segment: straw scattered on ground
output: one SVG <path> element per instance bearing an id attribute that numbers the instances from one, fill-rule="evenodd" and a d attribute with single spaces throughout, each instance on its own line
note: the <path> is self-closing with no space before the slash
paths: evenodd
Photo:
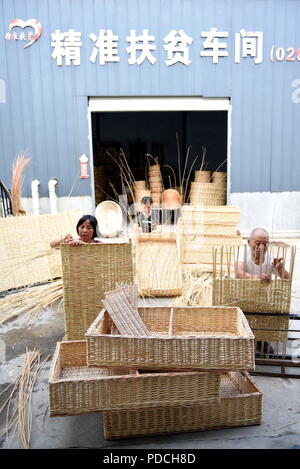
<path id="1" fill-rule="evenodd" d="M 10 385 L 1 392 L 0 397 L 5 391 L 9 391 L 9 396 L 0 408 L 0 414 L 6 412 L 5 421 L 5 427 L 0 430 L 0 437 L 6 436 L 8 447 L 10 447 L 17 432 L 19 444 L 22 448 L 28 449 L 30 445 L 30 441 L 32 426 L 32 395 L 35 384 L 41 371 L 50 357 L 41 358 L 41 352 L 36 350 L 30 351 L 26 348 L 26 356 L 20 374 L 14 383 Z"/>
<path id="2" fill-rule="evenodd" d="M 62 279 L 45 284 L 31 287 L 29 287 L 19 292 L 6 295 L 4 298 L 0 299 L 0 324 L 1 324 L 23 313 L 29 313 L 28 319 L 32 321 L 43 311 L 57 301 L 63 299 L 63 284 Z"/>

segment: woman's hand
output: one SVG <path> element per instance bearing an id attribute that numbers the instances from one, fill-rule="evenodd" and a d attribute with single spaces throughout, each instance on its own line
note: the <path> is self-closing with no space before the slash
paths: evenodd
<path id="1" fill-rule="evenodd" d="M 69 244 L 73 239 L 72 235 L 68 233 L 63 239 L 62 241 L 63 243 L 67 243 Z"/>
<path id="2" fill-rule="evenodd" d="M 87 244 L 85 243 L 79 239 L 73 239 L 68 243 L 72 246 L 76 246 L 78 245 Z"/>

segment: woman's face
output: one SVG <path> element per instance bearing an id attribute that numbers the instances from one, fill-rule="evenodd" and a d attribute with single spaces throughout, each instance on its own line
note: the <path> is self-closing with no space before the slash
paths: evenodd
<path id="1" fill-rule="evenodd" d="M 80 239 L 84 242 L 91 242 L 93 238 L 94 229 L 93 228 L 90 222 L 91 221 L 85 220 L 78 228 L 78 232 Z"/>

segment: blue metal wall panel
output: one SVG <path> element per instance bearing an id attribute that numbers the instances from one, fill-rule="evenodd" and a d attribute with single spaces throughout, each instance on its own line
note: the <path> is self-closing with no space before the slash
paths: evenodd
<path id="1" fill-rule="evenodd" d="M 231 192 L 281 191 L 300 190 L 300 168 L 298 131 L 300 112 L 300 103 L 292 102 L 292 82 L 300 77 L 300 61 L 270 61 L 271 46 L 300 48 L 300 31 L 297 26 L 300 15 L 300 2 L 295 0 L 0 0 L 0 79 L 6 83 L 6 103 L 0 102 L 0 178 L 10 185 L 11 165 L 16 153 L 27 150 L 33 159 L 25 174 L 24 195 L 30 197 L 30 183 L 33 178 L 41 179 L 41 195 L 47 195 L 47 182 L 50 177 L 57 177 L 59 196 L 91 194 L 90 180 L 79 180 L 79 155 L 89 152 L 87 110 L 88 96 L 185 96 L 230 97 L 232 105 Z M 81 65 L 58 66 L 52 57 L 51 33 L 58 29 L 64 32 L 71 28 L 82 33 Z M 264 31 L 264 55 L 262 64 L 255 64 L 252 58 L 242 58 L 239 64 L 234 63 L 234 35 L 243 28 L 247 31 Z M 146 61 L 141 65 L 129 65 L 126 39 L 132 28 L 139 34 L 146 28 L 155 38 L 156 50 L 152 53 L 158 61 L 153 65 Z M 89 61 L 94 44 L 89 36 L 93 31 L 97 36 L 100 29 L 110 29 L 119 36 L 118 49 L 120 62 L 102 65 Z M 166 55 L 163 39 L 172 30 L 182 30 L 194 40 L 189 49 L 191 65 L 176 64 L 169 67 L 165 65 Z M 43 33 L 37 42 L 24 50 L 22 41 L 6 41 L 5 36 L 9 23 L 14 18 L 24 19 L 37 18 L 43 24 Z M 209 31 L 212 26 L 228 32 L 227 45 L 228 57 L 219 59 L 219 64 L 212 63 L 212 58 L 200 57 L 203 40 L 200 32 Z"/>

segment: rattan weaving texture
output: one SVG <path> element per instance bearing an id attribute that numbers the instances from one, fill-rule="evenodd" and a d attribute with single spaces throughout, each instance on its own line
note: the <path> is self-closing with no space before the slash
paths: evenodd
<path id="1" fill-rule="evenodd" d="M 205 223 L 214 223 L 218 224 L 223 223 L 224 225 L 228 224 L 232 224 L 236 225 L 240 223 L 240 208 L 233 206 L 203 207 L 195 207 L 191 205 L 187 204 L 182 206 L 181 211 L 181 216 L 183 220 Z"/>
<path id="2" fill-rule="evenodd" d="M 149 332 L 145 326 L 137 310 L 133 306 L 129 300 L 123 288 L 118 290 L 114 292 L 106 293 L 104 301 L 103 299 L 103 304 L 121 335 L 125 335 L 142 336 L 149 335 Z"/>
<path id="3" fill-rule="evenodd" d="M 228 206 L 222 207 L 195 207 L 187 205 L 182 207 L 181 217 L 178 221 L 178 235 L 180 251 L 180 259 L 182 264 L 194 264 L 198 266 L 198 271 L 213 271 L 213 247 L 225 246 L 229 245 L 230 247 L 242 245 L 242 237 L 237 233 L 236 226 L 240 218 L 240 208 Z M 216 263 L 219 264 L 221 260 L 220 252 L 216 253 Z"/>
<path id="4" fill-rule="evenodd" d="M 104 435 L 106 439 L 123 438 L 137 436 L 155 435 L 233 427 L 261 424 L 262 416 L 262 404 L 263 394 L 261 390 L 255 383 L 248 373 L 231 373 L 221 377 L 220 403 L 204 406 L 176 407 L 134 410 L 115 412 L 104 412 L 103 420 Z"/>
<path id="5" fill-rule="evenodd" d="M 255 337 L 256 341 L 275 342 L 286 342 L 288 339 L 289 321 L 289 317 L 263 316 L 265 315 L 246 315 L 249 324 Z"/>
<path id="6" fill-rule="evenodd" d="M 111 321 L 107 312 L 102 311 L 86 333 L 88 356 L 88 365 L 93 366 L 101 366 L 136 367 L 140 369 L 208 369 L 245 370 L 254 368 L 254 336 L 243 313 L 239 308 L 213 307 L 177 307 L 149 308 L 138 308 L 139 314 L 151 335 L 143 337 L 131 337 L 111 335 Z"/>
<path id="7" fill-rule="evenodd" d="M 47 281 L 62 275 L 60 252 L 50 248 L 49 244 L 51 240 L 63 236 L 69 232 L 75 236 L 76 232 L 76 224 L 81 212 L 77 209 L 53 215 L 43 215 L 35 216 L 31 215 L 14 217 L 0 218 L 0 265 L 1 269 L 0 280 L 0 291 L 12 289 Z"/>
<path id="8" fill-rule="evenodd" d="M 137 371 L 133 374 L 128 370 L 104 369 L 86 366 L 86 341 L 58 342 L 53 359 L 49 377 L 49 402 L 50 416 L 76 415 L 107 410 L 172 406 L 181 404 L 188 406 L 198 404 L 208 405 L 213 403 L 218 404 L 219 400 L 220 374 L 216 373 L 194 372 L 162 372 L 142 373 Z"/>
<path id="9" fill-rule="evenodd" d="M 168 233 L 138 235 L 136 246 L 136 263 L 137 279 L 140 295 L 161 296 L 174 296 L 181 295 L 182 291 L 182 279 L 180 261 L 180 256 L 175 233 Z"/>
<path id="10" fill-rule="evenodd" d="M 102 301 L 106 292 L 114 289 L 118 283 L 133 283 L 133 268 L 131 243 L 104 243 L 99 244 L 72 246 L 66 244 L 61 246 L 63 273 L 63 290 L 66 340 L 79 340 L 84 339 L 84 334 L 102 309 L 103 305 Z"/>
<path id="11" fill-rule="evenodd" d="M 213 279 L 213 305 L 239 306 L 245 312 L 258 312 L 281 313 L 290 313 L 292 279 L 287 280 L 279 278 L 272 280 L 268 283 L 261 280 L 228 278 L 221 279 Z"/>

